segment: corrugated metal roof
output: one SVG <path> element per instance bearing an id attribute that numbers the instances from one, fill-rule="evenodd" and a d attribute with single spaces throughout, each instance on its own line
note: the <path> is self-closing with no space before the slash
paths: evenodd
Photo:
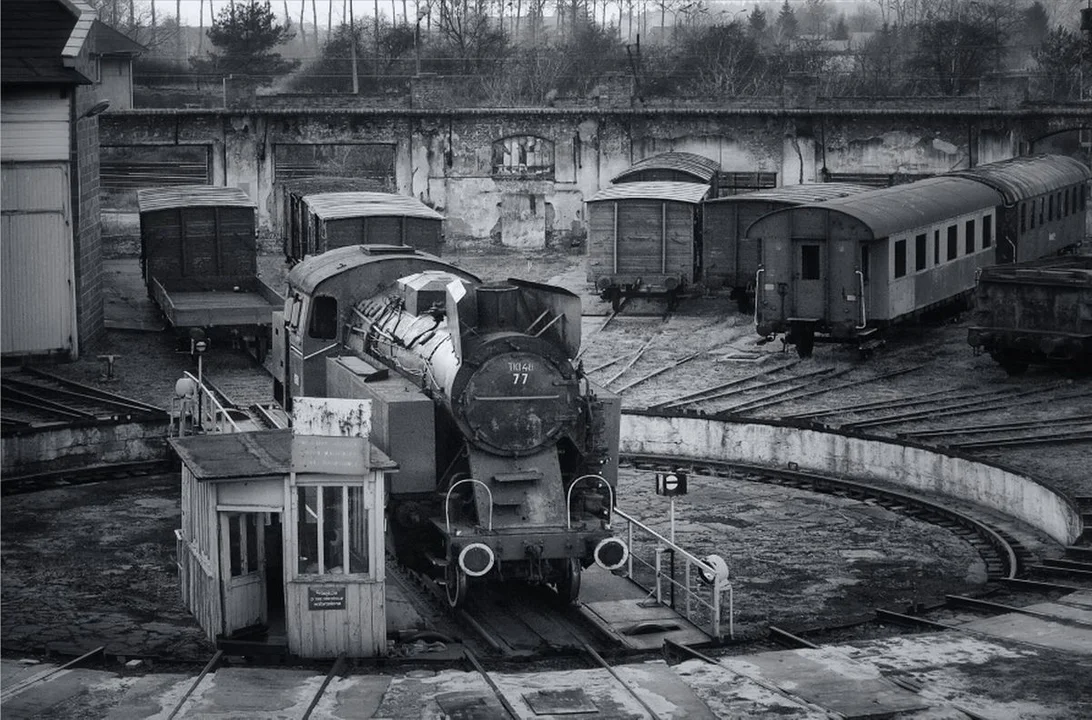
<path id="1" fill-rule="evenodd" d="M 683 152 L 668 152 L 649 157 L 634 163 L 631 167 L 614 177 L 611 181 L 616 183 L 621 181 L 627 176 L 651 169 L 670 170 L 691 174 L 698 180 L 708 184 L 720 169 L 719 162 L 698 154 Z"/>
<path id="2" fill-rule="evenodd" d="M 325 220 L 355 217 L 400 216 L 442 220 L 444 216 L 415 198 L 398 194 L 361 191 L 357 192 L 334 192 L 305 195 L 302 199 L 318 217 Z"/>
<path id="3" fill-rule="evenodd" d="M 760 190 L 708 200 L 709 204 L 752 201 L 760 201 L 781 202 L 790 205 L 822 202 L 832 199 L 870 191 L 876 189 L 865 185 L 833 182 L 835 183 L 810 183 Z"/>
<path id="4" fill-rule="evenodd" d="M 274 476 L 289 473 L 292 431 L 287 429 L 239 433 L 212 434 L 170 439 L 171 444 L 183 462 L 198 480 Z"/>
<path id="5" fill-rule="evenodd" d="M 873 238 L 880 238 L 908 230 L 933 224 L 951 217 L 1000 204 L 1002 199 L 1000 193 L 981 183 L 964 178 L 945 175 L 902 185 L 868 191 L 819 203 L 808 203 L 803 207 L 817 207 L 843 213 L 857 219 L 871 229 Z"/>
<path id="6" fill-rule="evenodd" d="M 657 181 L 653 182 L 643 182 L 625 183 L 608 187 L 596 193 L 586 202 L 633 199 L 645 199 L 674 201 L 695 204 L 700 203 L 710 190 L 710 186 L 693 183 Z"/>
<path id="7" fill-rule="evenodd" d="M 255 209 L 256 205 L 243 190 L 233 187 L 202 185 L 193 185 L 189 186 L 172 186 L 140 189 L 137 194 L 139 213 L 183 207 L 208 206 L 249 207 Z"/>
<path id="8" fill-rule="evenodd" d="M 1045 194 L 1092 178 L 1092 171 L 1080 161 L 1068 156 L 1043 154 L 1030 156 L 1023 156 L 948 173 L 955 176 L 969 178 L 986 184 L 1003 193 L 1007 205 L 1029 198 Z"/>

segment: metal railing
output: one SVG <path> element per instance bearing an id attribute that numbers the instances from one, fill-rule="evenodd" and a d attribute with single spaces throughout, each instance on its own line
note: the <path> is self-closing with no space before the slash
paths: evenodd
<path id="1" fill-rule="evenodd" d="M 725 560 L 715 555 L 699 558 L 627 513 L 616 507 L 613 514 L 627 522 L 627 545 L 630 551 L 626 566 L 626 577 L 645 588 L 658 603 L 669 606 L 699 628 L 705 624 L 709 629 L 709 634 L 718 641 L 723 640 L 722 618 L 727 595 L 727 614 L 728 636 L 734 639 L 734 596 Z M 653 556 L 647 559 L 638 555 L 634 541 L 637 533 L 643 533 L 645 543 L 654 543 Z M 675 575 L 673 561 L 664 569 L 664 554 L 683 561 L 681 582 Z M 636 578 L 634 565 L 642 575 L 652 574 L 652 588 L 647 587 Z M 677 594 L 682 596 L 682 608 L 678 607 Z"/>
<path id="2" fill-rule="evenodd" d="M 183 378 L 192 381 L 192 391 L 185 394 L 176 394 L 171 403 L 171 423 L 168 430 L 169 436 L 182 437 L 186 435 L 241 432 L 239 425 L 208 386 L 199 381 L 194 375 L 186 371 Z"/>

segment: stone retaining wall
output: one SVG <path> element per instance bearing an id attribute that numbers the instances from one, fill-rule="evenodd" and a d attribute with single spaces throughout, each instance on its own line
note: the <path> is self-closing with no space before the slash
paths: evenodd
<path id="1" fill-rule="evenodd" d="M 2 462 L 0 472 L 10 477 L 105 465 L 161 459 L 168 457 L 166 444 L 167 424 L 165 416 L 161 422 L 152 420 L 112 424 L 70 425 L 62 427 L 30 429 L 4 436 L 2 440 Z"/>
<path id="2" fill-rule="evenodd" d="M 931 448 L 836 432 L 754 422 L 729 422 L 697 417 L 662 417 L 625 413 L 622 419 L 622 453 L 675 455 L 714 460 L 724 460 L 783 468 L 795 462 L 800 469 L 860 480 L 879 480 L 915 491 L 951 496 L 985 506 L 1027 522 L 1061 543 L 1072 544 L 1083 530 L 1078 507 L 1069 499 L 1027 475 Z"/>

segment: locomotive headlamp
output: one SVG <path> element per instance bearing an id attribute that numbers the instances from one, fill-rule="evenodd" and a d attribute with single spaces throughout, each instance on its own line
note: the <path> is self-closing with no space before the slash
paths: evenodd
<path id="1" fill-rule="evenodd" d="M 625 563 L 629 556 L 628 547 L 620 540 L 616 538 L 605 538 L 597 544 L 593 554 L 595 561 L 599 566 L 607 570 L 615 570 L 621 568 Z"/>
<path id="2" fill-rule="evenodd" d="M 495 563 L 495 554 L 490 547 L 480 542 L 473 542 L 464 547 L 460 552 L 458 558 L 459 567 L 468 577 L 481 577 L 488 573 Z"/>
<path id="3" fill-rule="evenodd" d="M 719 581 L 727 580 L 729 573 L 729 569 L 725 560 L 718 555 L 713 554 L 705 557 L 704 562 L 711 567 L 712 572 L 703 568 L 698 571 L 699 576 L 702 582 L 708 585 L 714 585 Z"/>

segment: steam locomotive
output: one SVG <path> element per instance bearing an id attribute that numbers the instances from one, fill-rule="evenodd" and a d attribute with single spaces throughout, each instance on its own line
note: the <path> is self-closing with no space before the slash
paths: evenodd
<path id="1" fill-rule="evenodd" d="M 624 564 L 629 548 L 609 530 L 616 484 L 621 398 L 591 384 L 574 360 L 581 341 L 580 297 L 560 288 L 515 279 L 492 285 L 438 258 L 404 246 L 362 245 L 335 249 L 305 260 L 291 269 L 283 319 L 274 319 L 275 390 L 286 410 L 301 395 L 372 400 L 372 444 L 400 465 L 387 491 L 388 542 L 401 563 L 442 580 L 451 607 L 464 604 L 473 581 L 521 579 L 553 586 L 562 601 L 573 602 L 579 594 L 581 571 L 594 562 L 610 570 Z"/>

